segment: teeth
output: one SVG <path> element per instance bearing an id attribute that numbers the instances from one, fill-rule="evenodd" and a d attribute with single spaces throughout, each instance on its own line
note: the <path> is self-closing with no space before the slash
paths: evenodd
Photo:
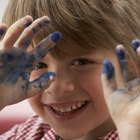
<path id="1" fill-rule="evenodd" d="M 78 109 L 79 108 L 83 105 L 82 104 L 81 102 L 77 104 Z"/>
<path id="2" fill-rule="evenodd" d="M 71 107 L 67 107 L 66 110 L 66 112 L 68 112 L 72 111 Z"/>
<path id="3" fill-rule="evenodd" d="M 72 106 L 72 110 L 74 110 L 78 107 L 75 105 L 74 105 Z"/>
<path id="4" fill-rule="evenodd" d="M 62 114 L 61 115 L 65 113 L 66 114 L 76 110 L 82 107 L 82 106 L 86 104 L 86 101 L 82 101 L 77 104 L 75 104 L 71 106 L 65 107 L 61 107 L 51 106 L 55 112 L 56 111 L 58 114 Z"/>

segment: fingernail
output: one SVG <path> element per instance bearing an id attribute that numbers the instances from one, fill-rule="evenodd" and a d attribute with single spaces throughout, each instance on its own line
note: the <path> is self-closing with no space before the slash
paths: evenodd
<path id="1" fill-rule="evenodd" d="M 50 19 L 47 17 L 43 17 L 43 18 L 38 24 L 40 28 L 41 28 L 49 24 L 50 23 Z"/>
<path id="2" fill-rule="evenodd" d="M 107 60 L 104 60 L 103 63 L 103 74 L 104 72 L 107 76 L 107 78 L 109 81 L 112 77 L 113 79 L 114 73 L 114 68 L 111 62 Z"/>
<path id="3" fill-rule="evenodd" d="M 20 19 L 21 24 L 22 24 L 26 27 L 27 27 L 32 24 L 33 20 L 31 16 L 27 16 Z"/>
<path id="4" fill-rule="evenodd" d="M 116 48 L 116 53 L 119 59 L 122 60 L 125 58 L 125 54 L 120 48 Z"/>
<path id="5" fill-rule="evenodd" d="M 137 39 L 133 40 L 131 43 L 131 47 L 132 47 L 135 52 L 139 46 L 140 48 L 140 41 Z"/>
<path id="6" fill-rule="evenodd" d="M 42 23 L 43 22 L 45 24 L 51 23 L 50 22 L 50 18 L 46 16 L 44 16 L 43 19 Z"/>
<path id="7" fill-rule="evenodd" d="M 60 40 L 62 36 L 60 32 L 54 32 L 53 34 L 52 32 L 51 39 L 54 43 L 56 43 Z"/>

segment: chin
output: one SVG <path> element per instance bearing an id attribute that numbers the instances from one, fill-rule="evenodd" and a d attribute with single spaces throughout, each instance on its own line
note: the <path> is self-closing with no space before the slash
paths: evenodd
<path id="1" fill-rule="evenodd" d="M 56 134 L 57 134 L 62 138 L 66 140 L 72 140 L 87 136 L 88 135 L 89 135 L 91 131 L 92 133 L 93 128 L 92 130 L 93 126 L 85 124 L 86 125 L 82 125 L 81 123 L 81 127 L 79 124 L 80 127 L 76 126 L 78 127 L 70 125 L 64 125 L 66 126 L 62 125 L 61 126 L 59 125 L 54 124 L 56 125 L 51 124 L 53 125 L 50 124 L 50 125 L 54 130 Z"/>
<path id="2" fill-rule="evenodd" d="M 66 130 L 68 131 L 63 130 L 65 131 L 59 131 L 55 130 L 56 134 L 57 134 L 62 138 L 66 140 L 72 140 L 77 139 L 83 136 L 84 134 L 83 133 L 79 133 L 79 132 L 72 130 L 73 131 Z M 84 133 L 85 133 L 85 132 L 84 131 Z"/>

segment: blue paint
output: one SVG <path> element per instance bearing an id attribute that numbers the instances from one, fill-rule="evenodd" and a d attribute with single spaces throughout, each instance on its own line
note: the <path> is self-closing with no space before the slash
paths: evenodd
<path id="1" fill-rule="evenodd" d="M 44 53 L 41 49 L 39 45 L 38 49 L 37 47 L 34 53 L 35 57 L 39 59 L 43 58 L 44 57 Z"/>
<path id="2" fill-rule="evenodd" d="M 32 21 L 29 22 L 23 25 L 26 27 L 30 26 L 32 23 Z"/>
<path id="3" fill-rule="evenodd" d="M 35 59 L 34 55 L 30 55 L 28 59 L 28 62 L 26 66 L 28 68 L 32 67 L 34 63 Z"/>
<path id="4" fill-rule="evenodd" d="M 18 62 L 17 66 L 23 68 L 25 68 L 26 67 L 28 62 L 29 56 L 23 52 L 23 53 L 20 54 L 17 58 L 18 58 L 17 62 Z"/>
<path id="5" fill-rule="evenodd" d="M 25 75 L 27 75 L 27 73 L 20 70 L 18 69 L 12 71 L 12 72 L 9 72 L 9 74 L 7 74 L 7 76 L 5 76 L 6 77 L 4 81 L 10 84 L 14 84 L 17 83 L 17 82 L 19 78 L 22 78 L 22 79 L 25 78 Z M 24 74 L 23 74 L 24 73 Z M 26 77 L 27 77 L 27 76 Z"/>
<path id="6" fill-rule="evenodd" d="M 31 43 L 31 40 L 29 39 L 27 39 L 23 41 L 23 46 L 25 46 L 25 50 Z"/>
<path id="7" fill-rule="evenodd" d="M 139 46 L 140 48 L 140 41 L 137 39 L 133 40 L 131 43 L 131 47 L 132 47 L 135 52 Z"/>
<path id="8" fill-rule="evenodd" d="M 125 52 L 119 48 L 116 48 L 116 53 L 120 62 L 121 65 L 123 69 L 125 69 L 127 65 L 127 62 L 125 58 Z"/>
<path id="9" fill-rule="evenodd" d="M 7 63 L 10 62 L 15 58 L 13 54 L 8 53 L 4 53 L 6 54 L 2 55 L 2 59 L 3 63 Z"/>
<path id="10" fill-rule="evenodd" d="M 38 23 L 39 28 L 41 28 L 49 24 L 50 22 L 50 20 L 48 19 L 46 20 L 45 20 L 41 22 Z"/>
<path id="11" fill-rule="evenodd" d="M 20 77 L 25 81 L 28 81 L 30 76 L 29 73 L 25 72 L 21 72 L 19 76 Z"/>
<path id="12" fill-rule="evenodd" d="M 48 78 L 51 76 L 55 77 L 57 75 L 53 72 L 48 72 L 43 74 L 39 77 L 39 78 L 33 81 L 34 85 L 34 87 L 42 89 L 46 86 L 44 85 L 48 85 L 47 84 L 50 79 Z"/>
<path id="13" fill-rule="evenodd" d="M 107 76 L 108 81 L 109 80 L 113 78 L 114 74 L 114 70 L 115 71 L 113 66 L 111 62 L 107 60 L 104 60 L 103 63 L 103 74 L 104 72 Z"/>
<path id="14" fill-rule="evenodd" d="M 18 80 L 20 77 L 23 81 L 24 82 L 28 82 L 29 78 L 29 73 L 26 72 L 26 70 L 31 71 L 33 68 L 34 63 L 35 59 L 34 55 L 30 55 L 25 52 L 23 51 L 25 50 L 14 48 L 10 49 L 7 49 L 0 52 L 1 69 L 0 70 L 0 83 L 4 82 L 8 84 L 15 84 Z"/>
<path id="15" fill-rule="evenodd" d="M 35 60 L 34 56 L 32 55 L 28 55 L 24 52 L 21 53 L 21 54 L 17 56 L 17 64 L 18 62 L 17 67 L 24 68 L 22 69 L 27 68 L 28 68 L 32 67 Z"/>
<path id="16" fill-rule="evenodd" d="M 51 39 L 54 43 L 56 43 L 60 40 L 62 36 L 60 32 L 54 32 L 53 34 L 52 32 Z"/>
<path id="17" fill-rule="evenodd" d="M 124 51 L 119 48 L 116 48 L 116 53 L 119 59 L 122 60 L 125 58 L 125 53 L 123 52 Z"/>

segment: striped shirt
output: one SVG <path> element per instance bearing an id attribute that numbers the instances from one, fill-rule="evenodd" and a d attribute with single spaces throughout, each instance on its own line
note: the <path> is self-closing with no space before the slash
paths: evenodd
<path id="1" fill-rule="evenodd" d="M 36 115 L 37 116 L 34 116 L 29 119 L 24 123 L 19 125 L 15 125 L 12 129 L 7 132 L 3 133 L 5 134 L 0 135 L 0 140 L 61 140 L 63 139 L 59 137 L 55 132 L 48 124 L 44 124 L 42 119 Z M 97 139 L 99 140 L 119 140 L 118 135 L 116 130 L 114 130 L 112 131 L 104 137 L 100 138 Z"/>

